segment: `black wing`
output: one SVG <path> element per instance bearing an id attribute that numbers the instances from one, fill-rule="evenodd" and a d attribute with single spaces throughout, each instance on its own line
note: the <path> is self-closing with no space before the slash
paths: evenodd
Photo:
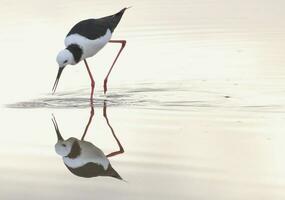
<path id="1" fill-rule="evenodd" d="M 68 166 L 65 164 L 68 169 L 74 174 L 81 177 L 89 178 L 99 176 L 108 176 L 116 178 L 122 180 L 121 176 L 112 168 L 111 164 L 110 163 L 107 170 L 104 170 L 103 166 L 100 165 L 95 163 L 88 163 L 83 166 L 76 168 L 72 168 Z"/>
<path id="2" fill-rule="evenodd" d="M 89 39 L 94 40 L 106 34 L 106 33 L 109 28 L 112 33 L 120 21 L 123 14 L 127 8 L 124 8 L 119 12 L 113 15 L 97 19 L 89 19 L 81 21 L 74 26 L 67 35 L 68 36 L 74 34 L 79 34 Z"/>

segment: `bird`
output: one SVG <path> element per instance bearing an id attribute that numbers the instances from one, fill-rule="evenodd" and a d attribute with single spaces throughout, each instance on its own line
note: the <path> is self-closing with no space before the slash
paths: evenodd
<path id="1" fill-rule="evenodd" d="M 112 133 L 120 148 L 120 150 L 111 153 L 107 155 L 104 154 L 102 150 L 90 142 L 84 140 L 89 126 L 91 123 L 94 113 L 94 107 L 91 108 L 90 116 L 83 135 L 80 140 L 74 137 L 71 137 L 65 140 L 60 133 L 58 125 L 54 116 L 54 114 L 52 120 L 55 130 L 57 137 L 57 142 L 55 145 L 55 150 L 58 155 L 62 156 L 65 165 L 71 173 L 77 176 L 87 178 L 95 177 L 100 176 L 107 176 L 115 178 L 124 181 L 117 171 L 113 168 L 108 158 L 125 152 L 114 132 L 114 130 L 111 126 L 107 117 L 106 110 L 106 105 L 104 101 L 104 107 L 103 114 Z"/>
<path id="2" fill-rule="evenodd" d="M 63 70 L 66 66 L 71 65 L 75 65 L 83 60 L 87 70 L 91 83 L 91 89 L 90 100 L 93 101 L 93 96 L 94 92 L 95 82 L 93 77 L 89 66 L 86 59 L 92 57 L 97 53 L 108 43 L 114 43 L 121 44 L 120 50 L 118 52 L 104 80 L 104 95 L 107 91 L 107 84 L 109 76 L 119 56 L 124 48 L 126 44 L 126 40 L 111 40 L 112 35 L 115 29 L 119 23 L 124 13 L 129 7 L 125 7 L 115 14 L 108 16 L 100 18 L 94 19 L 94 18 L 83 20 L 74 25 L 68 33 L 65 38 L 64 42 L 65 48 L 59 52 L 56 58 L 58 65 L 58 72 L 52 90 L 54 95 Z"/>

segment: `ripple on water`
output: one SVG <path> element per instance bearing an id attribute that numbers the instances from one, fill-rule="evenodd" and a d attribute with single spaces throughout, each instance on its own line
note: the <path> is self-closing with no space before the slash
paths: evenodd
<path id="1" fill-rule="evenodd" d="M 142 107 L 148 109 L 172 109 L 176 108 L 179 109 L 186 108 L 190 106 L 198 106 L 198 104 L 203 104 L 203 101 L 197 100 L 188 100 L 190 90 L 184 88 L 182 89 L 177 86 L 171 87 L 167 84 L 156 85 L 145 83 L 147 84 L 140 84 L 134 88 L 113 88 L 109 91 L 107 95 L 103 95 L 103 91 L 98 91 L 96 95 L 95 93 L 94 106 L 101 107 L 105 100 L 108 104 L 108 106 L 127 106 Z M 11 108 L 21 108 L 25 109 L 30 108 L 30 109 L 35 108 L 86 108 L 90 106 L 89 95 L 89 89 L 83 89 L 71 91 L 61 92 L 54 95 L 48 94 L 43 97 L 35 99 L 13 103 L 5 106 Z"/>
<path id="2" fill-rule="evenodd" d="M 131 107 L 155 110 L 174 110 L 185 111 L 205 109 L 215 109 L 220 108 L 236 110 L 240 110 L 266 112 L 279 112 L 284 111 L 284 107 L 285 106 L 266 101 L 265 97 L 261 102 L 253 104 L 247 101 L 250 97 L 240 96 L 244 94 L 235 93 L 234 87 L 230 95 L 218 86 L 214 91 L 212 85 L 217 83 L 209 83 L 199 82 L 199 88 L 193 88 L 189 82 L 178 83 L 160 83 L 162 84 L 148 83 L 138 84 L 130 88 L 126 87 L 112 88 L 105 97 L 102 90 L 95 93 L 94 104 L 95 107 L 102 107 L 104 102 L 107 102 L 108 106 L 121 107 Z M 89 95 L 89 88 L 77 90 L 61 92 L 54 95 L 48 94 L 37 99 L 18 102 L 6 105 L 9 108 L 29 109 L 42 108 L 62 108 L 66 109 L 79 108 L 87 108 L 90 106 Z M 208 87 L 208 91 L 204 89 Z"/>

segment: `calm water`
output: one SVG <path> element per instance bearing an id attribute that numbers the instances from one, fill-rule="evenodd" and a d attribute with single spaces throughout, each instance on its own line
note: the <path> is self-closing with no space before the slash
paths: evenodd
<path id="1" fill-rule="evenodd" d="M 1 48 L 1 71 L 0 75 L 1 103 L 0 192 L 0 199 L 61 199 L 188 199 L 239 199 L 265 199 L 280 200 L 285 198 L 285 147 L 284 143 L 285 97 L 285 48 L 284 1 L 253 0 L 249 2 L 227 0 L 215 1 L 210 0 L 150 1 L 57 1 L 30 1 L 25 2 L 11 1 L 1 1 L 0 13 L 2 30 L 0 34 Z M 50 93 L 57 70 L 55 56 L 63 46 L 63 38 L 71 26 L 81 19 L 104 16 L 116 12 L 125 6 L 133 6 L 124 16 L 114 35 L 113 39 L 126 39 L 128 42 L 109 79 L 109 90 L 107 96 L 103 96 L 103 79 L 119 47 L 110 43 L 89 62 L 95 77 L 96 85 L 93 117 L 90 121 L 89 80 L 83 63 L 65 70 L 55 95 Z M 57 136 L 52 121 L 52 113 L 55 117 L 64 140 L 73 137 L 80 140 L 86 127 L 90 123 L 84 138 L 106 155 L 120 150 L 118 143 L 122 145 L 124 152 L 108 158 L 112 167 L 125 181 L 110 177 L 83 178 L 72 174 L 55 150 Z M 104 116 L 104 102 L 107 120 Z"/>

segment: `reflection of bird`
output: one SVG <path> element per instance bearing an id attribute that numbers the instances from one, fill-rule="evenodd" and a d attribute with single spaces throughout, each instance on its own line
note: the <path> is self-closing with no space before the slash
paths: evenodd
<path id="1" fill-rule="evenodd" d="M 121 43 L 121 47 L 107 75 L 104 80 L 104 94 L 107 90 L 107 84 L 108 78 L 113 67 L 115 63 L 126 43 L 126 40 L 110 40 L 113 32 L 116 27 L 120 21 L 122 16 L 127 8 L 124 8 L 119 12 L 113 15 L 97 19 L 89 19 L 81 21 L 74 26 L 67 35 L 65 39 L 65 44 L 66 48 L 60 52 L 57 56 L 57 60 L 59 67 L 58 73 L 53 87 L 53 92 L 55 92 L 59 79 L 64 68 L 69 64 L 74 65 L 83 60 L 86 66 L 89 76 L 91 80 L 91 100 L 93 99 L 93 95 L 95 83 L 88 65 L 86 59 L 93 56 L 109 42 L 112 43 Z"/>
<path id="2" fill-rule="evenodd" d="M 66 140 L 63 139 L 60 132 L 56 121 L 54 116 L 52 120 L 54 125 L 58 140 L 55 146 L 56 153 L 63 157 L 63 161 L 67 168 L 74 174 L 78 176 L 87 178 L 99 176 L 108 176 L 116 178 L 122 180 L 121 176 L 114 170 L 109 161 L 107 157 L 113 156 L 124 152 L 123 147 L 122 147 L 113 130 L 109 123 L 107 116 L 104 114 L 105 119 L 106 118 L 108 125 L 111 129 L 112 133 L 116 140 L 121 150 L 109 154 L 106 156 L 98 147 L 87 141 L 83 141 L 89 126 L 92 120 L 94 113 L 93 107 L 92 106 L 90 118 L 83 135 L 81 139 L 82 140 L 72 137 Z M 105 113 L 105 107 L 103 112 Z"/>

